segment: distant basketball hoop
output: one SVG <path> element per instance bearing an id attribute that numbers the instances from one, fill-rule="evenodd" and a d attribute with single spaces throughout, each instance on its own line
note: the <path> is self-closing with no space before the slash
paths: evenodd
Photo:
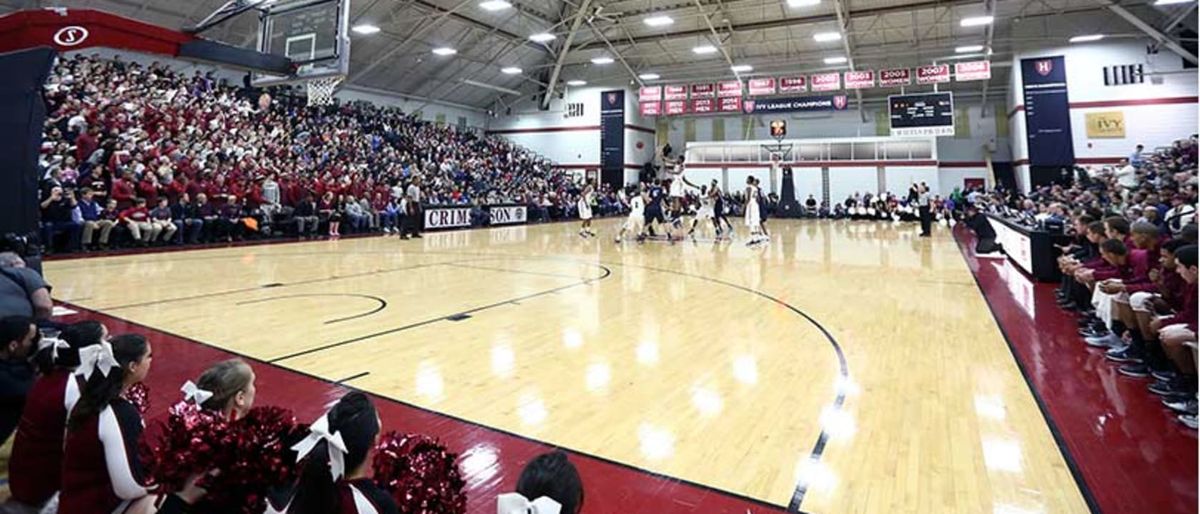
<path id="1" fill-rule="evenodd" d="M 332 105 L 334 96 L 336 89 L 344 79 L 344 76 L 329 76 L 316 78 L 305 82 L 307 90 L 307 105 L 311 107 L 314 106 L 325 106 Z"/>

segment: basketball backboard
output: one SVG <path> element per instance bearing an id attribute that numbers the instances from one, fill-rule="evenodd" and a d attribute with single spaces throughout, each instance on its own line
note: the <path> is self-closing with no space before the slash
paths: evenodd
<path id="1" fill-rule="evenodd" d="M 274 3 L 261 10 L 258 40 L 258 52 L 285 57 L 293 63 L 294 71 L 290 77 L 257 72 L 252 75 L 252 83 L 256 86 L 266 86 L 305 81 L 322 77 L 343 76 L 349 72 L 350 40 L 348 33 L 350 0 L 296 0 L 289 2 Z"/>

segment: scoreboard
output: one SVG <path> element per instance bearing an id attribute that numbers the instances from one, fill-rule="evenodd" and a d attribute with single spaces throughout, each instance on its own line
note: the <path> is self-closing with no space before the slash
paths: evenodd
<path id="1" fill-rule="evenodd" d="M 954 134 L 954 114 L 952 94 L 948 92 L 888 96 L 891 136 L 907 136 L 930 135 L 941 136 Z"/>

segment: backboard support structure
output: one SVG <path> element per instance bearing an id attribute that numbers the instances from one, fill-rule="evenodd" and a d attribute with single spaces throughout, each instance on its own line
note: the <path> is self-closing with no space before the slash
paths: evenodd
<path id="1" fill-rule="evenodd" d="M 349 22 L 350 13 L 349 8 L 350 0 L 296 0 L 289 2 L 270 2 L 259 9 L 258 52 L 287 58 L 294 65 L 291 75 L 281 75 L 258 71 L 251 73 L 251 84 L 260 87 L 308 82 L 320 79 L 332 79 L 344 77 L 348 74 L 350 53 Z"/>

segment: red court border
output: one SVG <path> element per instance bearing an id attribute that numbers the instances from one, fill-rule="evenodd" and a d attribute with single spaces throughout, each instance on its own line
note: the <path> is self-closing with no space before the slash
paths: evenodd
<path id="1" fill-rule="evenodd" d="M 1120 376 L 1114 363 L 1107 361 L 1101 351 L 1088 348 L 1077 333 L 1076 317 L 1056 307 L 1053 284 L 1035 282 L 1005 259 L 978 259 L 973 256 L 974 235 L 960 225 L 954 231 L 956 242 L 1062 452 L 1093 512 L 1115 513 L 1197 513 L 1197 435 L 1177 422 L 1174 416 L 1146 388 L 1150 381 Z M 1030 291 L 1023 300 L 1013 291 Z"/>
<path id="2" fill-rule="evenodd" d="M 60 318 L 64 322 L 93 319 L 103 322 L 113 334 L 135 332 L 148 337 L 156 357 L 147 383 L 150 388 L 151 407 L 145 418 L 149 421 L 165 418 L 169 406 L 180 399 L 179 387 L 187 380 L 193 380 L 211 363 L 238 356 L 251 363 L 257 375 L 257 404 L 293 408 L 299 420 L 308 421 L 322 414 L 325 405 L 354 387 L 285 368 L 152 327 L 64 302 L 55 302 L 80 313 Z M 494 513 L 496 495 L 513 491 L 521 468 L 535 456 L 557 448 L 550 444 L 367 392 L 374 399 L 386 430 L 421 433 L 439 438 L 450 450 L 460 454 L 460 465 L 464 473 L 469 513 Z M 663 475 L 596 456 L 562 448 L 579 470 L 585 486 L 586 496 L 583 514 L 676 513 L 733 514 L 786 513 L 785 507 Z"/>

